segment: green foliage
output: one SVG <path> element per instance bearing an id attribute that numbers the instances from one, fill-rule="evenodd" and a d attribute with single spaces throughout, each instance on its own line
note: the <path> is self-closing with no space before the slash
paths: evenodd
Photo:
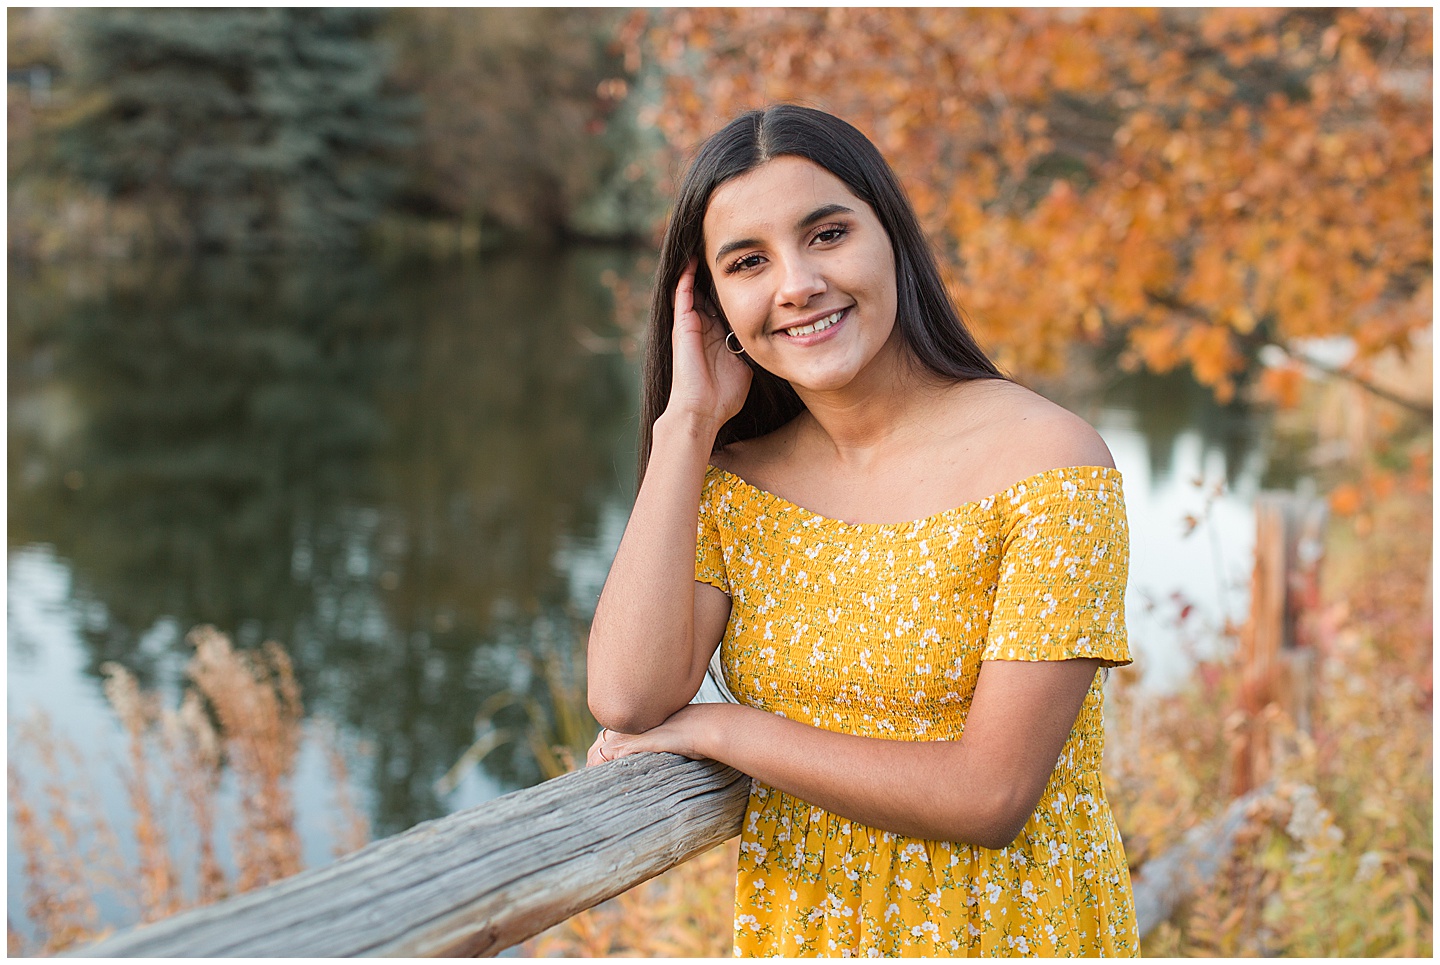
<path id="1" fill-rule="evenodd" d="M 353 247 L 394 190 L 396 149 L 407 143 L 410 109 L 404 99 L 386 90 L 386 61 L 374 36 L 382 13 L 367 10 L 305 9 L 189 10 L 169 9 L 91 9 L 72 15 L 77 97 L 69 117 L 61 120 L 57 149 L 61 160 L 115 198 L 177 199 L 195 248 L 213 250 L 327 249 Z"/>
<path id="2" fill-rule="evenodd" d="M 435 255 L 465 254 L 512 239 L 630 241 L 647 238 L 664 213 L 658 182 L 668 179 L 665 140 L 641 116 L 658 97 L 658 67 L 642 63 L 618 41 L 632 20 L 618 10 L 400 8 L 392 10 L 11 10 L 8 54 L 14 78 L 9 95 L 10 253 L 34 262 L 93 255 L 134 257 L 189 250 L 261 251 L 347 248 L 362 243 Z"/>

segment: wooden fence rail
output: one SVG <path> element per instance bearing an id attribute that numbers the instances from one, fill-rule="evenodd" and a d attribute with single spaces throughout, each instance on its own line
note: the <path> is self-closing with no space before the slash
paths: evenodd
<path id="1" fill-rule="evenodd" d="M 750 780 L 729 767 L 665 754 L 643 754 L 571 774 L 417 827 L 369 846 L 330 865 L 219 903 L 133 929 L 72 954 L 88 957 L 445 957 L 493 955 L 644 881 L 739 833 Z M 1148 862 L 1135 881 L 1136 905 L 1142 936 L 1167 918 L 1186 896 L 1215 875 L 1243 822 L 1249 798 L 1237 801 L 1216 820 L 1192 830 L 1177 848 Z"/>
<path id="2" fill-rule="evenodd" d="M 742 818 L 750 779 L 720 764 L 650 754 L 627 757 L 604 767 L 582 770 L 414 828 L 371 845 L 332 864 L 231 899 L 128 931 L 75 953 L 88 957 L 234 957 L 483 956 L 508 948 L 737 834 Z"/>

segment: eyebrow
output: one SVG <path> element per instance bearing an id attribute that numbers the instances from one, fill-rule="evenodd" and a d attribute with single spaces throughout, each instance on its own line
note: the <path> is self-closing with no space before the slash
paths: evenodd
<path id="1" fill-rule="evenodd" d="M 824 219 L 839 214 L 853 214 L 854 210 L 838 203 L 833 203 L 819 207 L 798 221 L 795 226 L 796 230 L 803 230 Z M 756 246 L 761 243 L 758 239 L 747 238 L 728 242 L 718 250 L 714 260 L 718 265 L 729 253 L 742 248 Z"/>

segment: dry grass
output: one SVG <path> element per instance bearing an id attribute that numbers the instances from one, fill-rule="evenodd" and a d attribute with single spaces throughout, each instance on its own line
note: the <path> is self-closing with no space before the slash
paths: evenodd
<path id="1" fill-rule="evenodd" d="M 1370 508 L 1368 536 L 1355 541 L 1354 520 L 1337 521 L 1331 541 L 1349 546 L 1331 568 L 1320 623 L 1321 664 L 1312 727 L 1303 731 L 1273 706 L 1266 711 L 1275 790 L 1259 806 L 1219 880 L 1145 942 L 1150 955 L 1385 955 L 1428 956 L 1433 949 L 1432 706 L 1429 678 L 1431 631 L 1417 616 L 1427 611 L 1430 519 L 1429 497 L 1404 492 Z M 1200 811 L 1192 803 L 1222 770 L 1235 724 L 1203 712 L 1207 696 L 1199 692 L 1179 697 L 1146 739 L 1154 746 L 1122 780 L 1117 810 L 1127 826 L 1127 844 L 1174 835 L 1164 809 L 1173 805 L 1179 831 Z M 1233 706 L 1234 674 L 1225 674 L 1212 687 L 1212 707 Z"/>
<path id="2" fill-rule="evenodd" d="M 288 656 L 274 643 L 256 652 L 238 652 L 213 628 L 199 628 L 188 637 L 195 650 L 186 671 L 191 683 L 176 709 L 165 708 L 157 695 L 143 691 L 130 673 L 118 664 L 106 664 L 104 692 L 127 736 L 126 753 L 116 764 L 126 793 L 133 849 L 122 848 L 102 809 L 89 776 L 92 764 L 41 714 L 12 727 L 20 753 L 10 760 L 10 805 L 25 877 L 25 914 L 37 937 L 32 948 L 11 922 L 7 933 L 10 954 L 52 954 L 99 939 L 109 930 L 100 924 L 99 901 L 115 896 L 133 909 L 133 921 L 150 921 L 279 880 L 303 868 L 291 782 L 304 734 L 299 690 Z M 337 792 L 333 813 L 337 856 L 364 845 L 368 837 L 368 823 L 356 807 L 334 730 L 317 728 L 315 738 L 323 744 Z M 214 836 L 221 809 L 232 805 L 237 812 L 228 875 Z M 232 774 L 239 798 L 232 804 L 220 794 L 222 772 Z"/>
<path id="3" fill-rule="evenodd" d="M 296 830 L 294 805 L 288 778 L 293 774 L 301 736 L 302 707 L 289 658 L 276 644 L 269 643 L 258 653 L 236 653 L 222 635 L 212 629 L 201 629 L 190 635 L 197 652 L 187 672 L 218 718 L 220 732 L 226 735 L 225 755 L 239 787 L 241 823 L 233 846 L 238 866 L 235 891 L 245 891 L 292 875 L 302 869 L 301 844 Z"/>
<path id="4" fill-rule="evenodd" d="M 11 843 L 23 857 L 25 915 L 40 932 L 39 952 L 48 955 L 95 936 L 100 928 L 95 886 L 117 882 L 112 866 L 114 837 L 95 803 L 94 787 L 87 779 L 79 751 L 72 743 L 56 736 L 48 717 L 39 714 L 14 729 L 18 744 L 29 747 L 40 766 L 36 783 L 11 760 L 8 768 L 10 807 L 16 836 Z M 7 935 L 11 955 L 31 953 L 12 924 Z"/>
<path id="5" fill-rule="evenodd" d="M 1379 406 L 1353 407 L 1355 390 L 1336 384 L 1313 394 L 1321 412 L 1348 410 L 1346 420 L 1317 420 L 1316 463 L 1328 478 L 1331 510 L 1319 598 L 1305 618 L 1317 661 L 1309 726 L 1304 729 L 1274 704 L 1248 715 L 1241 710 L 1241 672 L 1225 662 L 1198 663 L 1187 691 L 1157 701 L 1121 684 L 1112 704 L 1108 783 L 1132 864 L 1139 864 L 1225 804 L 1228 765 L 1244 732 L 1265 734 L 1273 791 L 1260 802 L 1220 878 L 1145 941 L 1146 954 L 1189 956 L 1430 955 L 1433 944 L 1432 448 L 1428 430 Z"/>

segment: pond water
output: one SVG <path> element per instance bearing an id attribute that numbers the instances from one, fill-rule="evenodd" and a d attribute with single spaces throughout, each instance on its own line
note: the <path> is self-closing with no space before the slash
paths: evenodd
<path id="1" fill-rule="evenodd" d="M 444 265 L 207 261 L 156 266 L 91 266 L 9 273 L 8 687 L 10 757 L 23 759 L 15 724 L 41 708 L 97 762 L 120 755 L 123 740 L 100 692 L 100 666 L 116 660 L 175 702 L 187 657 L 186 632 L 211 623 L 247 647 L 276 639 L 292 654 L 308 715 L 334 722 L 352 758 L 352 778 L 378 837 L 543 779 L 534 744 L 589 743 L 572 721 L 584 698 L 579 658 L 585 628 L 627 519 L 633 488 L 639 370 L 600 276 L 607 270 L 643 289 L 632 252 L 575 251 Z M 1185 376 L 1121 375 L 1099 355 L 1078 355 L 1063 377 L 1036 386 L 1097 425 L 1124 476 L 1132 533 L 1131 638 L 1147 686 L 1173 687 L 1224 619 L 1243 616 L 1252 538 L 1251 500 L 1261 488 L 1293 486 L 1296 460 L 1271 438 L 1264 415 L 1220 406 Z M 329 860 L 328 789 L 323 759 L 302 757 L 297 782 L 301 832 L 310 866 Z M 511 735 L 449 785 L 438 783 L 479 735 Z M 21 862 L 13 846 L 8 854 L 11 922 L 23 923 Z M 121 814 L 124 794 L 110 769 L 92 768 L 106 806 Z M 1202 520 L 1186 538 L 1186 514 Z"/>

